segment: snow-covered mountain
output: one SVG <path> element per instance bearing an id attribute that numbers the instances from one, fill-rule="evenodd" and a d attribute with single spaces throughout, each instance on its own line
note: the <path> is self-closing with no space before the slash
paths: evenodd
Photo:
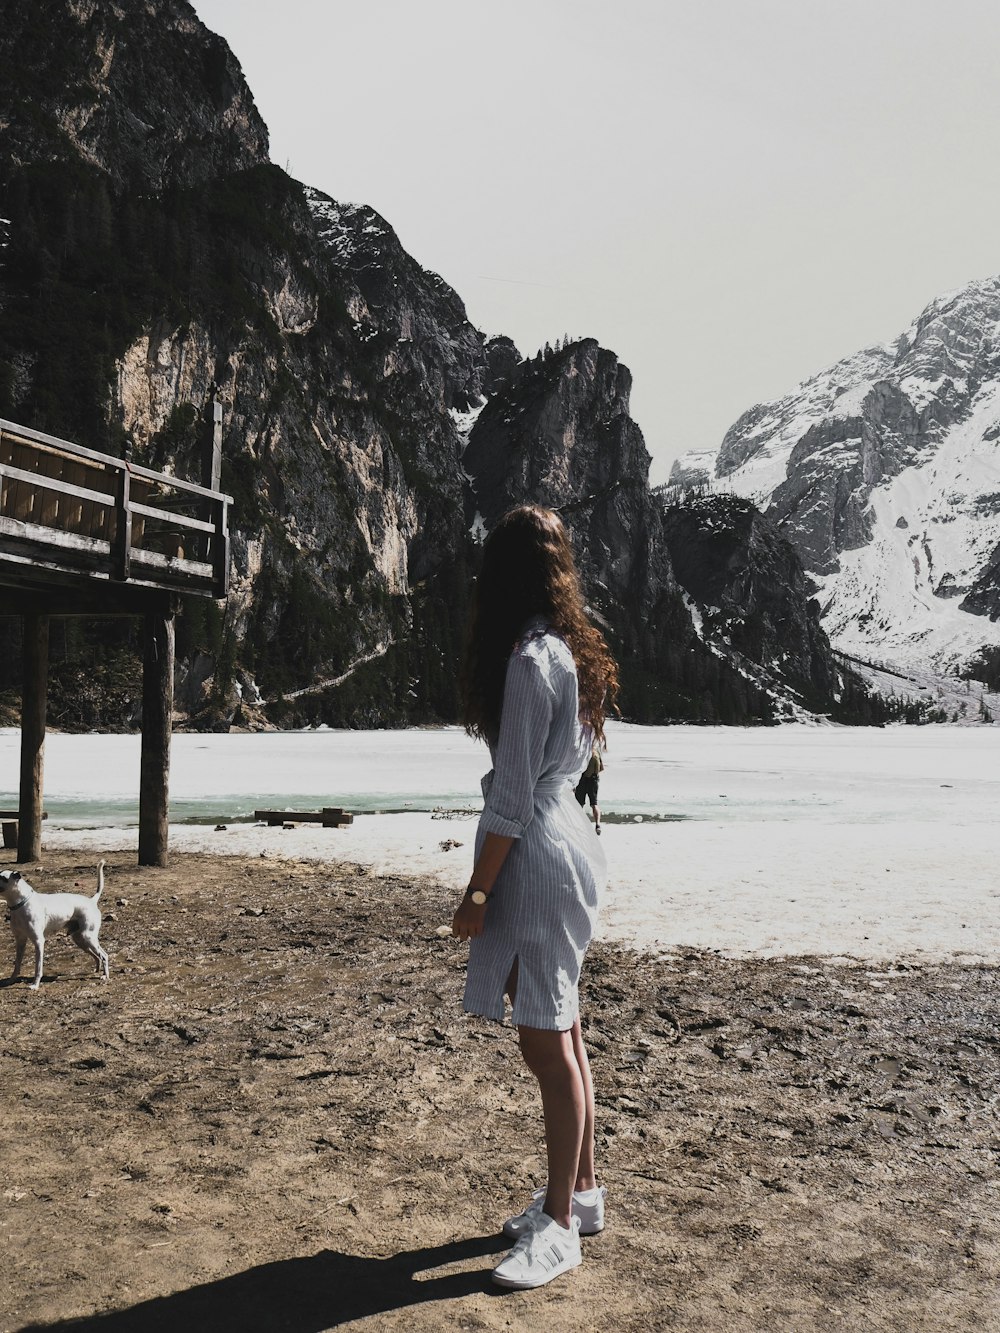
<path id="1" fill-rule="evenodd" d="M 824 626 L 838 649 L 902 666 L 951 672 L 973 660 L 983 647 L 1000 645 L 1000 594 L 996 570 L 1000 556 L 1000 276 L 972 283 L 931 303 L 896 342 L 860 351 L 799 385 L 786 397 L 750 408 L 728 431 L 716 456 L 687 455 L 676 462 L 670 482 L 683 486 L 705 484 L 755 500 L 797 548 L 818 589 Z"/>

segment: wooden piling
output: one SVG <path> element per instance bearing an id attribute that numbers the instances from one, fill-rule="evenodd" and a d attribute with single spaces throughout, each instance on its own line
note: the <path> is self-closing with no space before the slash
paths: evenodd
<path id="1" fill-rule="evenodd" d="M 23 616 L 23 668 L 20 783 L 18 822 L 17 862 L 22 863 L 38 861 L 41 856 L 41 836 L 43 809 L 44 746 L 46 726 L 49 620 L 47 615 L 32 612 Z"/>
<path id="2" fill-rule="evenodd" d="M 175 630 L 173 616 L 160 613 L 147 613 L 144 618 L 144 652 L 139 817 L 139 865 L 164 866 L 168 865 L 169 777 L 170 745 L 173 698 Z"/>

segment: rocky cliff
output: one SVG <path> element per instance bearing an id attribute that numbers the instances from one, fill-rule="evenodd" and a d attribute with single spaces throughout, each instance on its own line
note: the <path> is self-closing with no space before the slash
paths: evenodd
<path id="1" fill-rule="evenodd" d="M 727 433 L 716 457 L 679 460 L 673 480 L 689 485 L 708 481 L 715 488 L 755 499 L 794 545 L 815 582 L 827 630 L 838 647 L 899 665 L 954 670 L 1000 642 L 996 557 L 1000 535 L 1000 278 L 973 283 L 932 303 L 895 342 L 858 353 L 805 382 L 785 398 L 751 408 Z"/>
<path id="2" fill-rule="evenodd" d="M 831 652 L 830 643 L 820 623 L 820 608 L 796 551 L 773 522 L 748 501 L 732 495 L 694 495 L 682 499 L 676 490 L 667 493 L 664 502 L 665 532 L 677 582 L 681 586 L 700 638 L 711 651 L 723 657 L 773 699 L 780 715 L 796 717 L 824 711 L 839 720 L 883 722 L 888 714 L 875 700 L 869 700 L 859 680 Z"/>
<path id="3" fill-rule="evenodd" d="M 242 721 L 384 725 L 456 716 L 455 673 L 478 534 L 511 502 L 528 497 L 559 506 L 576 536 L 589 596 L 622 658 L 627 712 L 636 719 L 770 720 L 775 709 L 768 691 L 701 641 L 675 581 L 663 511 L 647 489 L 648 454 L 628 411 L 629 375 L 613 355 L 589 340 L 524 363 L 509 338 L 486 340 L 468 321 L 460 296 L 406 253 L 388 223 L 368 207 L 344 204 L 291 179 L 267 161 L 267 135 L 233 56 L 182 0 L 8 0 L 0 33 L 0 184 L 5 222 L 0 247 L 0 415 L 183 475 L 198 476 L 200 418 L 213 395 L 224 405 L 224 487 L 234 495 L 232 593 L 226 608 L 191 600 L 178 625 L 178 705 L 203 726 Z M 111 630 L 83 646 L 100 661 L 115 645 Z"/>
<path id="4" fill-rule="evenodd" d="M 558 509 L 571 532 L 590 606 L 623 662 L 622 709 L 630 716 L 732 721 L 773 718 L 773 701 L 759 685 L 733 668 L 723 654 L 713 655 L 699 637 L 674 576 L 662 510 L 648 487 L 649 458 L 641 432 L 629 415 L 630 373 L 614 355 L 589 339 L 541 354 L 513 369 L 474 419 L 462 461 L 467 480 L 466 515 L 472 534 L 487 530 L 510 505 L 531 500 Z"/>
<path id="5" fill-rule="evenodd" d="M 12 0 L 4 5 L 0 47 L 0 120 L 3 126 L 3 154 L 10 166 L 31 167 L 43 162 L 84 163 L 98 168 L 117 189 L 158 191 L 175 186 L 188 187 L 269 162 L 267 130 L 256 109 L 238 63 L 223 39 L 209 32 L 184 0 Z"/>

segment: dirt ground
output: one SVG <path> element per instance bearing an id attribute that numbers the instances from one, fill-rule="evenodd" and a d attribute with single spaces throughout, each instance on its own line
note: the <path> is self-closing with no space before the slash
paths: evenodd
<path id="1" fill-rule="evenodd" d="M 586 1241 L 583 1267 L 535 1293 L 499 1293 L 488 1274 L 504 1248 L 498 1225 L 544 1177 L 539 1107 L 510 1030 L 460 1014 L 465 948 L 436 932 L 450 918 L 453 894 L 433 882 L 375 876 L 354 867 L 178 855 L 169 870 L 140 869 L 120 855 L 109 863 L 103 938 L 111 955 L 111 984 L 95 979 L 83 954 L 55 939 L 38 994 L 21 982 L 0 987 L 0 1329 L 135 1331 L 522 1330 L 777 1330 L 1000 1330 L 1000 1148 L 996 969 L 957 966 L 875 968 L 801 960 L 735 962 L 692 949 L 661 958 L 595 945 L 582 995 L 598 1098 L 600 1164 L 608 1191 L 608 1228 Z M 94 865 L 63 853 L 24 870 L 39 890 L 93 886 Z M 7 971 L 13 942 L 0 934 L 0 967 Z"/>

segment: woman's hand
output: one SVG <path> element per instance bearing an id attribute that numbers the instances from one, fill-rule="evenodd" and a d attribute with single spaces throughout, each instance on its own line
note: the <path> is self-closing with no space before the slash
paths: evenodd
<path id="1" fill-rule="evenodd" d="M 514 838 L 487 832 L 482 849 L 476 861 L 469 887 L 470 891 L 474 887 L 489 897 L 509 851 L 514 842 Z M 487 902 L 476 906 L 468 892 L 453 916 L 452 933 L 459 940 L 468 940 L 483 934 Z"/>
<path id="2" fill-rule="evenodd" d="M 452 935 L 461 940 L 468 940 L 482 934 L 487 904 L 476 905 L 468 895 L 462 901 L 454 914 L 452 926 Z"/>

